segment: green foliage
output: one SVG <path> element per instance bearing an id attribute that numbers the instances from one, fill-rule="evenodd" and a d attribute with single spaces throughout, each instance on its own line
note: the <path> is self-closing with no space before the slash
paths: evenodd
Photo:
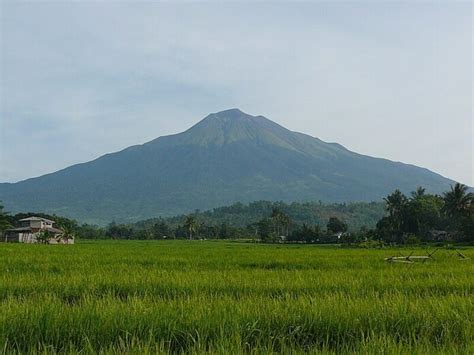
<path id="1" fill-rule="evenodd" d="M 279 237 L 282 236 L 287 236 L 289 232 L 289 227 L 291 226 L 292 222 L 290 218 L 290 217 L 277 207 L 273 207 L 271 217 L 275 229 L 274 231 L 275 235 Z"/>
<path id="2" fill-rule="evenodd" d="M 272 220 L 269 218 L 264 218 L 259 221 L 256 225 L 257 229 L 257 235 L 259 236 L 260 240 L 268 242 L 269 241 L 275 241 L 276 239 L 276 235 L 274 234 L 272 226 L 273 226 Z"/>
<path id="3" fill-rule="evenodd" d="M 236 203 L 232 205 L 213 209 L 208 211 L 196 212 L 193 215 L 206 225 L 220 225 L 223 223 L 236 227 L 244 227 L 259 222 L 261 219 L 270 217 L 275 213 L 273 220 L 280 224 L 278 228 L 279 232 L 286 232 L 293 226 L 303 224 L 325 226 L 330 217 L 336 217 L 348 224 L 350 230 L 354 231 L 358 230 L 361 226 L 375 227 L 378 220 L 384 216 L 384 207 L 383 203 L 366 203 L 362 202 L 356 203 L 327 204 L 318 202 L 293 203 L 289 204 L 282 202 L 256 201 L 248 204 Z M 163 219 L 172 226 L 176 226 L 184 223 L 187 215 L 182 215 Z M 162 219 L 158 218 L 143 221 L 136 224 L 137 227 L 148 227 L 152 224 Z M 278 220 L 283 217 L 283 221 Z"/>
<path id="4" fill-rule="evenodd" d="M 441 212 L 444 202 L 440 196 L 432 195 L 418 195 L 412 197 L 408 203 L 403 214 L 405 230 L 409 233 L 412 233 L 424 236 L 432 229 L 442 229 L 445 227 Z"/>
<path id="5" fill-rule="evenodd" d="M 348 228 L 347 224 L 336 217 L 330 217 L 330 218 L 327 224 L 327 229 L 329 233 L 336 233 L 345 232 L 349 229 Z"/>
<path id="6" fill-rule="evenodd" d="M 4 206 L 1 204 L 1 200 L 0 202 L 0 238 L 2 237 L 5 230 L 12 227 L 12 224 L 11 224 L 7 214 L 4 210 Z"/>
<path id="7" fill-rule="evenodd" d="M 294 242 L 315 243 L 324 242 L 324 235 L 321 229 L 318 225 L 312 226 L 305 224 L 301 225 L 303 226 L 297 228 L 289 235 L 288 240 Z"/>
<path id="8" fill-rule="evenodd" d="M 131 224 L 118 224 L 114 222 L 103 228 L 85 224 L 79 225 L 76 221 L 53 215 L 32 213 L 11 215 L 0 214 L 12 225 L 17 225 L 20 219 L 35 215 L 55 220 L 57 224 L 71 236 L 88 239 L 130 239 L 151 240 L 172 238 L 176 239 L 258 239 L 264 242 L 335 243 L 353 244 L 371 240 L 401 244 L 416 240 L 407 236 L 413 236 L 421 242 L 439 241 L 470 242 L 474 241 L 474 204 L 471 199 L 473 195 L 460 185 L 454 187 L 442 196 L 429 194 L 421 187 L 414 191 L 409 198 L 398 190 L 384 198 L 385 204 L 377 203 L 325 204 L 321 202 L 293 203 L 258 201 L 246 205 L 239 203 L 206 211 L 197 211 L 190 215 L 180 215 L 175 217 L 150 219 Z M 321 228 L 326 226 L 326 232 Z"/>
<path id="9" fill-rule="evenodd" d="M 198 229 L 198 224 L 195 217 L 191 215 L 187 216 L 186 217 L 186 221 L 185 219 L 184 225 L 188 233 L 188 235 L 189 239 L 193 239 L 193 235 L 195 234 Z"/>
<path id="10" fill-rule="evenodd" d="M 472 211 L 472 207 L 474 199 L 474 193 L 468 192 L 469 188 L 463 184 L 457 183 L 453 186 L 451 186 L 451 190 L 444 193 L 444 203 L 443 210 L 446 214 L 448 216 L 452 218 L 458 218 L 464 216 L 468 216 Z"/>
<path id="11" fill-rule="evenodd" d="M 61 228 L 62 232 L 62 233 L 60 236 L 63 241 L 67 243 L 68 242 L 71 240 L 73 240 L 76 238 L 75 227 L 72 223 L 68 223 L 58 226 Z"/>
<path id="12" fill-rule="evenodd" d="M 468 188 L 461 184 L 457 184 L 449 191 L 444 193 L 443 197 L 436 195 L 426 194 L 424 189 L 420 187 L 408 198 L 397 190 L 385 198 L 388 215 L 380 220 L 377 224 L 377 234 L 387 242 L 412 243 L 421 239 L 426 241 L 433 240 L 432 233 L 445 230 L 450 240 L 470 242 L 474 241 L 474 195 L 468 192 Z"/>
<path id="13" fill-rule="evenodd" d="M 38 243 L 43 244 L 48 244 L 52 236 L 52 234 L 47 230 L 43 230 L 39 232 L 36 237 Z"/>
<path id="14" fill-rule="evenodd" d="M 131 226 L 122 224 L 117 224 L 113 222 L 107 227 L 105 235 L 108 237 L 112 239 L 132 239 L 133 229 Z"/>
<path id="15" fill-rule="evenodd" d="M 39 245 L 0 244 L 0 350 L 7 354 L 16 353 L 151 354 L 178 353 L 261 354 L 265 353 L 390 354 L 472 354 L 473 262 L 460 262 L 450 256 L 451 251 L 439 251 L 433 260 L 413 265 L 388 264 L 382 259 L 398 252 L 419 254 L 426 251 L 411 248 L 374 250 L 292 245 L 258 245 L 247 243 L 172 241 L 116 241 L 82 242 L 70 247 L 55 247 Z M 474 249 L 468 248 L 461 252 L 474 260 Z"/>

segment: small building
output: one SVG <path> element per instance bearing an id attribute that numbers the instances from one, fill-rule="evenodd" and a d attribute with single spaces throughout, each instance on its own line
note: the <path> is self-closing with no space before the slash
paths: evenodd
<path id="1" fill-rule="evenodd" d="M 50 244 L 74 244 L 74 239 L 65 240 L 63 237 L 63 230 L 53 227 L 54 221 L 45 218 L 32 216 L 32 217 L 25 218 L 20 220 L 20 227 L 9 229 L 5 231 L 4 240 L 6 242 L 33 243 L 39 242 L 38 238 L 41 233 L 48 232 L 50 240 L 46 241 Z"/>

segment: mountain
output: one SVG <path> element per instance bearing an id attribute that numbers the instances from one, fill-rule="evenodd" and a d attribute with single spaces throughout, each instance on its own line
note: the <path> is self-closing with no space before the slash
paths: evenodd
<path id="1" fill-rule="evenodd" d="M 251 116 L 237 109 L 232 109 L 209 115 L 186 131 L 179 134 L 160 137 L 142 145 L 132 146 L 119 152 L 105 155 L 93 161 L 72 166 L 57 172 L 15 183 L 0 183 L 0 198 L 10 212 L 31 211 L 41 211 L 76 218 L 81 221 L 104 224 L 113 220 L 129 222 L 160 215 L 167 216 L 190 212 L 196 209 L 207 209 L 236 202 L 248 202 L 256 200 L 304 201 L 319 200 L 331 202 L 352 201 L 378 201 L 396 188 L 408 193 L 422 184 L 430 192 L 437 193 L 447 190 L 452 181 L 426 169 L 415 166 L 357 154 L 336 143 L 327 143 L 308 135 L 291 131 L 262 116 Z"/>

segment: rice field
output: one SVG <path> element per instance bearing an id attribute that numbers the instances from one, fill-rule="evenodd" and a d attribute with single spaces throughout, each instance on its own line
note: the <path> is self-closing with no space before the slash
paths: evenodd
<path id="1" fill-rule="evenodd" d="M 436 252 L 434 260 L 413 264 L 388 264 L 382 258 L 413 249 L 390 249 L 372 250 L 300 245 L 271 245 L 224 242 L 180 241 L 81 241 L 73 246 L 24 245 L 0 243 L 0 352 L 7 353 L 233 353 L 362 353 L 385 354 L 414 353 L 425 354 L 442 353 L 463 354 L 474 353 L 473 333 L 474 305 L 474 248 L 462 250 L 469 260 L 460 261 L 447 250 Z M 426 254 L 422 248 L 415 253 Z"/>

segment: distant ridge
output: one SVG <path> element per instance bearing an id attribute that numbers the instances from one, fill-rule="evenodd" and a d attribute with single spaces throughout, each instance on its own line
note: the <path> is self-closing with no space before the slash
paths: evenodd
<path id="1" fill-rule="evenodd" d="M 54 173 L 12 184 L 0 183 L 0 198 L 10 212 L 38 211 L 71 217 L 87 222 L 103 224 L 114 220 L 128 222 L 161 215 L 168 216 L 240 202 L 263 200 L 299 201 L 320 200 L 330 202 L 359 201 L 377 201 L 398 187 L 405 192 L 410 192 L 420 185 L 426 187 L 428 192 L 439 193 L 448 189 L 452 181 L 426 169 L 383 159 L 369 157 L 352 152 L 337 143 L 327 143 L 308 135 L 291 131 L 262 116 L 251 116 L 235 108 L 209 115 L 186 131 L 173 135 L 160 137 L 142 145 L 133 146 L 119 152 L 105 155 L 91 162 L 75 165 Z"/>

